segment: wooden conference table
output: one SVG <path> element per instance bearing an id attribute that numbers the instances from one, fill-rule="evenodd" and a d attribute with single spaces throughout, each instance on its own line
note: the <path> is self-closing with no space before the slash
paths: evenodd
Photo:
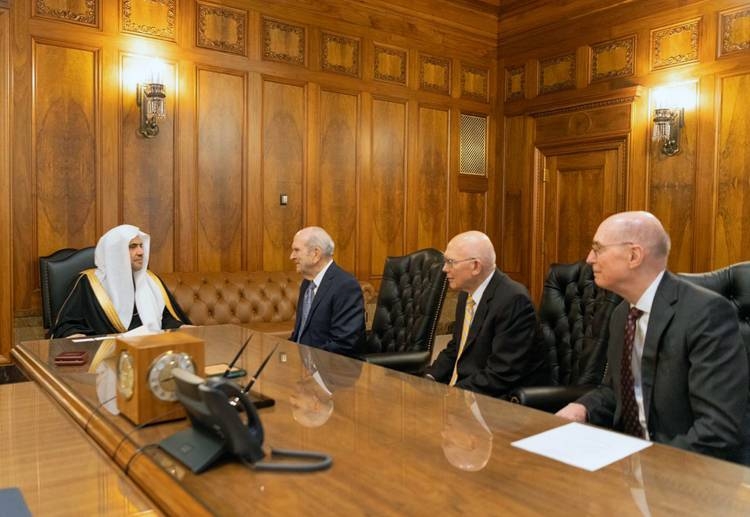
<path id="1" fill-rule="evenodd" d="M 98 444 L 165 513 L 179 515 L 215 514 L 220 515 L 428 515 L 438 513 L 456 515 L 676 515 L 750 515 L 750 469 L 658 444 L 592 473 L 512 447 L 511 442 L 561 425 L 566 422 L 551 415 L 313 349 L 255 332 L 238 364 L 252 373 L 276 344 L 280 345 L 253 389 L 276 400 L 275 406 L 259 410 L 267 447 L 320 451 L 333 455 L 333 466 L 327 471 L 306 474 L 255 472 L 237 461 L 227 461 L 197 476 L 153 444 L 190 424 L 184 420 L 137 429 L 122 416 L 115 416 L 102 408 L 97 396 L 95 374 L 86 373 L 87 367 L 55 367 L 50 357 L 61 350 L 87 348 L 94 354 L 101 341 L 74 344 L 65 340 L 25 342 L 14 349 L 15 358 L 44 389 L 48 390 Z M 206 341 L 206 364 L 229 362 L 251 331 L 234 325 L 185 329 Z"/>

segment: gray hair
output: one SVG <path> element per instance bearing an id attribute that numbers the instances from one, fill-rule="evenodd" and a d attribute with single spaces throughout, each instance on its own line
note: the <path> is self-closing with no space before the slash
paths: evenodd
<path id="1" fill-rule="evenodd" d="M 327 232 L 322 227 L 312 226 L 302 230 L 306 235 L 305 243 L 308 248 L 314 248 L 316 247 L 320 249 L 323 256 L 328 258 L 333 256 L 335 245 L 333 240 Z"/>

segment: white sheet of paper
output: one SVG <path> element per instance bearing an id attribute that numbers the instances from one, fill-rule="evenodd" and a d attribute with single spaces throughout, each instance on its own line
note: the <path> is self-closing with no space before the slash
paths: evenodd
<path id="1" fill-rule="evenodd" d="M 649 441 L 577 423 L 571 423 L 511 443 L 512 446 L 534 453 L 580 468 L 590 471 L 594 471 L 653 445 Z"/>

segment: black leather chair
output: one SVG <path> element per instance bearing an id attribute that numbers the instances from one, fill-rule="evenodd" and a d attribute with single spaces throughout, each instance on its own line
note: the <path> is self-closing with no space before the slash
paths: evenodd
<path id="1" fill-rule="evenodd" d="M 434 249 L 423 249 L 402 257 L 390 257 L 386 259 L 371 330 L 367 336 L 364 359 L 368 362 L 410 373 L 421 374 L 429 363 L 435 338 L 436 328 L 446 291 L 446 277 L 442 270 L 443 264 L 443 253 Z"/>
<path id="2" fill-rule="evenodd" d="M 739 322 L 740 333 L 750 360 L 750 262 L 741 262 L 714 271 L 703 273 L 681 273 L 680 277 L 722 295 L 728 299 L 736 309 Z M 742 425 L 745 432 L 745 446 L 738 461 L 743 464 L 750 466 L 750 408 L 749 406 Z"/>
<path id="3" fill-rule="evenodd" d="M 50 329 L 58 313 L 70 291 L 75 280 L 80 272 L 86 269 L 94 267 L 94 256 L 95 246 L 79 249 L 68 248 L 59 250 L 50 255 L 39 258 L 40 277 L 43 323 L 45 329 Z"/>
<path id="4" fill-rule="evenodd" d="M 612 311 L 621 301 L 620 297 L 595 285 L 591 266 L 582 261 L 570 264 L 551 264 L 544 286 L 539 311 L 540 324 L 551 370 L 552 385 L 518 388 L 510 394 L 510 401 L 550 412 L 555 412 L 603 381 L 607 363 L 608 326 Z"/>

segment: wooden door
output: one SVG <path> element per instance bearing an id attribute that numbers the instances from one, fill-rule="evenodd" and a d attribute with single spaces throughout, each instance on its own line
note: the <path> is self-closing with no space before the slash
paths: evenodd
<path id="1" fill-rule="evenodd" d="M 600 148 L 577 152 L 570 152 L 566 149 L 558 149 L 542 153 L 541 189 L 540 218 L 542 222 L 540 229 L 537 266 L 533 272 L 532 291 L 536 297 L 540 296 L 544 280 L 550 264 L 575 262 L 586 258 L 597 227 L 604 218 L 622 209 L 624 205 L 624 170 L 621 145 L 608 148 Z"/>

